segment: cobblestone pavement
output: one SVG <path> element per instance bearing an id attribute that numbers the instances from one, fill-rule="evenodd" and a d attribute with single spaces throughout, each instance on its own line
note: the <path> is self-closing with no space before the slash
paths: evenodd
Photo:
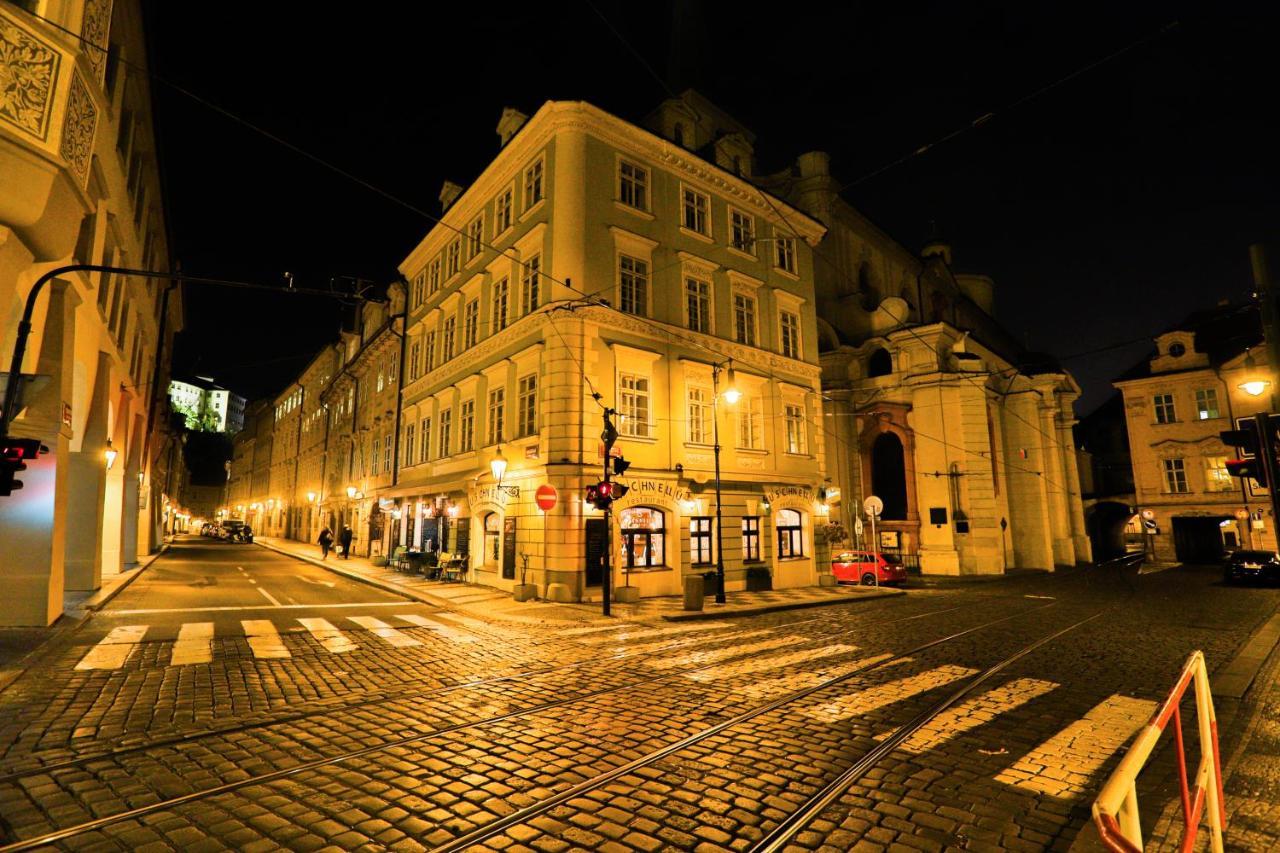
<path id="1" fill-rule="evenodd" d="M 1150 576 L 1119 568 L 1091 568 L 962 588 L 940 588 L 862 604 L 686 624 L 616 620 L 542 625 L 494 619 L 337 589 L 296 605 L 166 613 L 164 603 L 128 601 L 62 639 L 0 697 L 0 827 L 10 842 L 70 831 L 52 841 L 70 850 L 487 849 L 511 851 L 749 851 L 833 778 L 969 679 L 1041 638 L 1096 616 L 1020 658 L 888 751 L 790 840 L 792 850 L 1065 849 L 1084 831 L 1091 796 L 1194 648 L 1204 649 L 1211 668 L 1222 664 L 1280 602 L 1280 590 L 1222 588 L 1214 571 L 1187 567 Z M 1168 802 L 1164 753 L 1139 798 L 1153 816 Z M 1275 834 L 1275 807 L 1240 807 L 1232 819 Z M 271 571 L 242 561 L 247 577 Z"/>

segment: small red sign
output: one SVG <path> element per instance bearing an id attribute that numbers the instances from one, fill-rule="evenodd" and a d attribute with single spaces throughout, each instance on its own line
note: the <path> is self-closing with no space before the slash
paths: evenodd
<path id="1" fill-rule="evenodd" d="M 555 488 L 548 484 L 543 484 L 536 489 L 535 500 L 538 507 L 545 512 L 549 511 L 556 505 L 558 498 L 558 494 Z"/>

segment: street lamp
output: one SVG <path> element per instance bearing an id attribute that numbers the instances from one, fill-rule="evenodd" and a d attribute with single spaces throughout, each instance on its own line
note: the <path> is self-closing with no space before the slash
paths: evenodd
<path id="1" fill-rule="evenodd" d="M 1247 351 L 1245 360 L 1243 365 L 1247 375 L 1255 378 L 1248 378 L 1236 387 L 1253 397 L 1261 396 L 1272 383 L 1266 379 L 1256 378 L 1256 365 L 1251 353 Z"/>
<path id="2" fill-rule="evenodd" d="M 348 499 L 354 499 L 357 493 L 357 489 L 353 486 L 349 486 L 346 488 L 346 492 Z"/>
<path id="3" fill-rule="evenodd" d="M 112 441 L 109 437 L 106 443 L 106 447 L 104 451 L 104 456 L 106 469 L 110 470 L 114 464 L 118 455 L 118 451 L 112 446 Z"/>
<path id="4" fill-rule="evenodd" d="M 720 456 L 721 449 L 718 426 L 719 374 L 723 365 L 715 363 L 712 367 L 713 391 L 712 405 L 713 413 L 713 444 L 716 508 L 716 565 L 717 587 L 715 597 L 716 603 L 726 603 L 725 584 L 725 573 L 723 559 L 723 537 Z M 731 405 L 736 404 L 742 395 L 736 384 L 736 376 L 730 359 L 728 363 L 727 387 L 724 393 L 725 400 Z"/>
<path id="5" fill-rule="evenodd" d="M 503 478 L 508 466 L 507 461 L 503 455 L 500 444 L 497 449 L 496 454 L 490 463 L 491 472 L 496 482 L 496 488 L 511 497 L 518 498 L 520 494 L 520 490 L 519 486 L 504 486 L 502 482 Z"/>
<path id="6" fill-rule="evenodd" d="M 317 497 L 317 493 L 313 491 L 308 491 L 306 494 L 306 498 L 309 503 L 314 503 Z"/>

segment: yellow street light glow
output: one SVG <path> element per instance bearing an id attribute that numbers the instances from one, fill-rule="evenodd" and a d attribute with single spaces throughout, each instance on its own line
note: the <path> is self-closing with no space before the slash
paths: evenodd
<path id="1" fill-rule="evenodd" d="M 502 452 L 501 446 L 499 446 L 494 457 L 490 463 L 491 472 L 494 479 L 498 485 L 501 485 L 506 469 L 507 471 L 508 464 Z"/>
<path id="2" fill-rule="evenodd" d="M 114 464 L 118 455 L 118 451 L 113 448 L 111 439 L 108 438 L 104 454 L 106 469 L 110 470 Z"/>
<path id="3" fill-rule="evenodd" d="M 352 499 L 356 497 L 357 490 L 354 486 L 348 486 L 346 489 L 347 498 Z"/>
<path id="4" fill-rule="evenodd" d="M 724 400 L 731 405 L 735 404 L 741 399 L 741 391 L 737 388 L 734 368 L 730 365 L 727 371 L 726 384 L 727 386 L 723 393 Z"/>
<path id="5" fill-rule="evenodd" d="M 309 491 L 306 495 L 307 501 L 310 503 L 314 503 L 317 497 L 317 493 L 313 491 Z"/>
<path id="6" fill-rule="evenodd" d="M 1268 380 L 1250 380 L 1237 385 L 1238 388 L 1251 396 L 1257 397 L 1264 393 L 1271 384 Z"/>

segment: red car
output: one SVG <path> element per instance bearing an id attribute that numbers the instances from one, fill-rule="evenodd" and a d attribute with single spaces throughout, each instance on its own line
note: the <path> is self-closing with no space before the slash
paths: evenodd
<path id="1" fill-rule="evenodd" d="M 866 552 L 844 552 L 835 556 L 832 562 L 832 570 L 837 582 L 867 585 L 878 585 L 903 584 L 907 578 L 907 571 L 898 558 L 890 554 Z"/>

